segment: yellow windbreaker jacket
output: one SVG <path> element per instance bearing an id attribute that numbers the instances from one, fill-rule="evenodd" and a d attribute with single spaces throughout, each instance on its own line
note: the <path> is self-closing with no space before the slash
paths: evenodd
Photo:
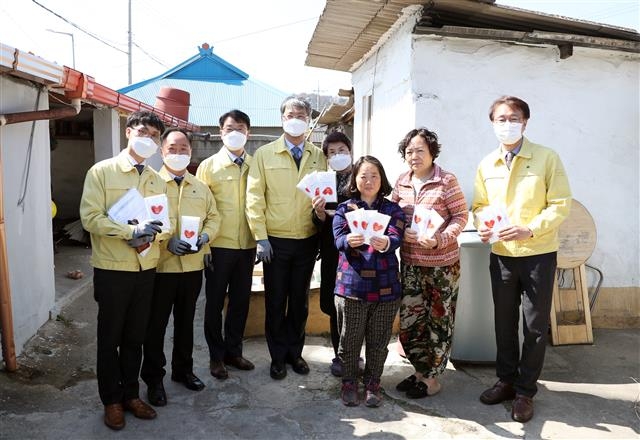
<path id="1" fill-rule="evenodd" d="M 213 194 L 220 217 L 220 229 L 215 239 L 210 242 L 211 247 L 234 249 L 248 249 L 255 248 L 256 244 L 249 228 L 245 213 L 246 199 L 247 175 L 252 163 L 252 157 L 246 153 L 242 168 L 238 167 L 230 158 L 226 149 L 222 148 L 219 152 L 201 162 L 196 173 L 196 177 L 206 184 Z"/>
<path id="2" fill-rule="evenodd" d="M 128 150 L 126 149 L 116 156 L 97 163 L 89 169 L 85 178 L 83 193 L 80 205 L 80 216 L 84 229 L 90 233 L 92 248 L 91 264 L 96 268 L 132 272 L 156 268 L 159 257 L 159 243 L 171 235 L 167 231 L 157 235 L 148 252 L 142 257 L 136 250 L 128 245 L 126 241 L 132 238 L 134 226 L 120 224 L 108 218 L 107 211 L 116 202 L 131 188 L 137 188 L 144 198 L 165 193 L 166 185 L 162 178 L 150 167 L 146 166 L 141 174 L 132 166 L 128 158 Z"/>
<path id="3" fill-rule="evenodd" d="M 495 242 L 492 246 L 492 252 L 499 255 L 518 257 L 536 255 L 557 251 L 559 246 L 558 237 L 558 228 L 569 212 L 572 198 L 567 175 L 557 153 L 546 147 L 532 143 L 524 137 L 520 152 L 514 157 L 510 172 L 506 165 L 501 148 L 499 148 L 488 155 L 481 161 L 476 174 L 472 209 L 475 214 L 488 205 L 500 205 L 505 206 L 510 224 L 526 226 L 533 232 L 533 237 L 521 241 Z"/>
<path id="4" fill-rule="evenodd" d="M 295 187 L 305 175 L 315 171 L 326 171 L 326 159 L 321 149 L 309 142 L 305 143 L 299 170 L 287 147 L 283 135 L 280 138 L 259 148 L 256 152 L 248 174 L 246 209 L 248 223 L 255 239 L 261 240 L 271 236 L 282 238 L 303 239 L 314 235 L 317 231 L 312 219 L 311 200 L 301 191 Z"/>
<path id="5" fill-rule="evenodd" d="M 206 232 L 211 243 L 215 238 L 220 226 L 220 218 L 216 206 L 216 202 L 208 187 L 189 172 L 185 173 L 182 183 L 178 186 L 164 165 L 159 172 L 167 186 L 167 193 L 170 221 L 175 231 L 173 235 L 180 239 L 181 226 L 180 221 L 182 215 L 200 217 L 198 236 Z M 168 239 L 161 244 L 160 257 L 157 268 L 157 272 L 164 273 L 178 273 L 202 270 L 204 266 L 204 255 L 210 253 L 209 245 L 203 246 L 199 252 L 182 256 L 176 256 L 167 250 Z"/>

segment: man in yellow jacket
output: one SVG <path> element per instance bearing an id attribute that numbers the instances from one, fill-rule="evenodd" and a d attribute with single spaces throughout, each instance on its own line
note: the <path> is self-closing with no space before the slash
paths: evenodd
<path id="1" fill-rule="evenodd" d="M 221 227 L 217 236 L 211 243 L 211 264 L 205 269 L 206 285 L 206 303 L 204 323 L 205 334 L 210 356 L 210 373 L 220 381 L 228 378 L 227 365 L 231 365 L 240 370 L 254 370 L 254 364 L 243 356 L 243 346 L 242 341 L 249 309 L 252 278 L 256 252 L 256 244 L 246 220 L 245 210 L 247 175 L 253 159 L 245 150 L 250 128 L 250 116 L 239 110 L 232 110 L 219 117 L 220 133 L 224 146 L 215 154 L 201 162 L 195 175 L 208 185 L 216 200 L 221 219 Z M 223 324 L 222 314 L 226 297 L 228 302 Z"/>
<path id="2" fill-rule="evenodd" d="M 559 157 L 553 150 L 530 142 L 522 136 L 530 117 L 530 109 L 526 102 L 514 96 L 502 96 L 491 105 L 489 116 L 500 146 L 481 161 L 476 175 L 472 207 L 481 241 L 493 243 L 490 258 L 490 271 L 494 304 L 497 353 L 496 372 L 499 379 L 494 386 L 483 392 L 479 399 L 486 404 L 494 404 L 513 399 L 512 418 L 522 424 L 533 417 L 533 397 L 537 391 L 536 382 L 542 370 L 548 331 L 555 273 L 557 264 L 558 228 L 570 211 L 571 195 L 568 179 Z M 520 355 L 518 329 L 520 304 L 522 307 L 524 338 Z M 495 224 L 503 222 L 501 211 L 509 219 L 506 225 L 496 230 Z M 493 212 L 487 219 L 486 212 Z"/>
<path id="3" fill-rule="evenodd" d="M 148 320 L 157 263 L 160 253 L 160 239 L 169 235 L 162 232 L 160 222 L 141 219 L 130 219 L 130 224 L 119 223 L 108 216 L 107 212 L 129 189 L 136 188 L 143 197 L 164 194 L 166 189 L 165 182 L 154 170 L 145 165 L 145 160 L 154 154 L 164 125 L 157 115 L 149 112 L 134 112 L 127 118 L 125 134 L 129 144 L 116 157 L 99 162 L 89 169 L 86 175 L 80 207 L 80 216 L 84 229 L 90 233 L 92 248 L 91 264 L 94 268 L 94 297 L 98 304 L 97 345 L 97 374 L 99 394 L 105 408 L 104 422 L 110 429 L 120 430 L 125 426 L 124 410 L 131 411 L 137 418 L 150 419 L 157 417 L 155 411 L 139 399 L 139 373 L 144 339 Z"/>
<path id="4" fill-rule="evenodd" d="M 317 252 L 316 228 L 313 223 L 310 199 L 295 187 L 304 176 L 314 171 L 326 171 L 326 159 L 321 149 L 305 140 L 311 113 L 311 105 L 299 97 L 289 97 L 280 105 L 284 134 L 277 140 L 261 147 L 256 151 L 247 182 L 247 204 L 246 209 L 249 226 L 257 243 L 257 256 L 264 264 L 265 308 L 265 333 L 271 357 L 270 376 L 277 380 L 283 379 L 287 373 L 285 362 L 291 364 L 294 371 L 299 374 L 308 374 L 309 368 L 302 356 L 305 337 L 305 327 L 308 314 L 308 301 L 309 287 Z"/>
<path id="5" fill-rule="evenodd" d="M 168 402 L 163 383 L 166 361 L 164 350 L 164 339 L 169 317 L 172 312 L 174 325 L 171 379 L 184 385 L 188 390 L 201 391 L 205 385 L 193 372 L 193 324 L 197 299 L 201 290 L 204 256 L 209 253 L 209 241 L 215 238 L 220 225 L 220 221 L 215 200 L 208 187 L 186 170 L 191 158 L 191 146 L 189 133 L 179 128 L 170 128 L 162 134 L 162 154 L 164 165 L 158 173 L 166 183 L 170 223 L 176 225 L 174 234 L 161 245 L 148 328 L 144 344 L 144 359 L 140 375 L 148 387 L 147 398 L 152 405 L 163 406 Z M 184 233 L 183 215 L 198 218 L 196 250 L 180 237 L 186 237 Z"/>

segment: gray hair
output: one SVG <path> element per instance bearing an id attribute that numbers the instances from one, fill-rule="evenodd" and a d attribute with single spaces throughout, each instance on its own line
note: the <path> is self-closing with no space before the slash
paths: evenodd
<path id="1" fill-rule="evenodd" d="M 286 109 L 289 108 L 304 109 L 309 117 L 311 116 L 311 104 L 307 100 L 300 96 L 295 95 L 291 95 L 284 100 L 280 108 L 281 114 L 284 114 Z"/>

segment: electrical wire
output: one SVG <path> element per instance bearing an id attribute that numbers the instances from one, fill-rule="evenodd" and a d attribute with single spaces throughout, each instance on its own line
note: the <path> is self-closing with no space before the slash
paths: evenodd
<path id="1" fill-rule="evenodd" d="M 166 68 L 171 68 L 168 65 L 156 57 L 152 55 L 146 51 L 139 45 L 135 42 L 132 42 L 132 46 L 133 45 L 146 55 L 152 60 Z"/>
<path id="2" fill-rule="evenodd" d="M 25 206 L 25 202 L 28 186 L 30 172 L 30 168 L 33 146 L 33 141 L 36 122 L 37 121 L 33 120 L 31 128 L 29 142 L 27 149 L 27 156 L 25 164 L 23 169 L 23 173 L 21 181 L 21 194 L 16 205 L 21 208 L 24 213 Z M 42 92 L 43 87 L 38 87 L 37 91 L 38 90 L 35 103 L 34 111 L 38 111 L 40 97 Z"/>
<path id="3" fill-rule="evenodd" d="M 87 35 L 118 51 L 128 55 L 128 52 L 116 47 L 94 34 L 82 28 L 59 14 L 55 12 L 43 5 L 39 3 L 35 0 L 32 0 L 32 2 L 64 21 Z"/>

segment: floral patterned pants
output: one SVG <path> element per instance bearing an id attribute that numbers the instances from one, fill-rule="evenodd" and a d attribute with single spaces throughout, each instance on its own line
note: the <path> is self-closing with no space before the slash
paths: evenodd
<path id="1" fill-rule="evenodd" d="M 401 271 L 403 294 L 400 310 L 400 341 L 408 359 L 417 371 L 426 377 L 434 377 L 444 373 L 449 356 L 454 325 L 456 303 L 458 292 L 460 269 L 460 263 L 456 261 L 453 265 L 440 267 L 425 267 L 402 264 Z"/>

